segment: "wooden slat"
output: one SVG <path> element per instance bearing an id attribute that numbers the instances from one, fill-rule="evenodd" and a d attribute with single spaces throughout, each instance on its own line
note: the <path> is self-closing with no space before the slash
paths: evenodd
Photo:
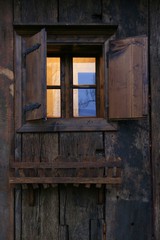
<path id="1" fill-rule="evenodd" d="M 25 93 L 24 106 L 24 112 L 31 104 L 33 105 L 37 105 L 40 107 L 25 112 L 26 120 L 45 119 L 46 117 L 46 33 L 44 29 L 41 30 L 41 31 L 33 36 L 26 39 L 26 47 L 23 54 L 24 54 L 30 49 L 31 49 L 38 44 L 39 44 L 39 48 L 38 48 L 34 51 L 33 51 L 26 55 L 24 55 L 24 58 L 26 66 L 26 82 L 24 88 Z"/>
<path id="2" fill-rule="evenodd" d="M 147 68 L 148 64 L 147 53 L 148 49 L 147 38 L 148 37 L 143 36 L 139 37 L 135 37 L 119 40 L 115 40 L 110 42 L 109 67 L 109 119 L 135 119 L 144 117 L 147 113 L 148 86 L 148 72 Z"/>
<path id="3" fill-rule="evenodd" d="M 118 177 L 119 178 L 107 177 L 94 178 L 92 177 L 88 178 L 84 177 L 10 177 L 9 181 L 11 185 L 12 184 L 21 184 L 25 183 L 30 184 L 36 184 L 34 183 L 40 184 L 44 184 L 65 183 L 72 184 L 76 183 L 83 184 L 98 184 L 96 183 L 103 184 L 120 184 L 122 183 L 122 179 Z"/>
<path id="4" fill-rule="evenodd" d="M 116 167 L 120 167 L 122 166 L 122 162 L 120 161 L 102 161 L 92 162 L 94 161 L 86 162 L 85 161 L 79 162 L 68 162 L 67 160 L 65 161 L 52 162 L 54 163 L 48 162 L 14 162 L 10 164 L 11 169 L 12 168 L 19 169 L 37 169 L 35 168 L 42 169 L 49 169 L 53 168 L 60 169 L 65 169 L 82 168 L 98 168 L 107 167 L 111 168 Z"/>

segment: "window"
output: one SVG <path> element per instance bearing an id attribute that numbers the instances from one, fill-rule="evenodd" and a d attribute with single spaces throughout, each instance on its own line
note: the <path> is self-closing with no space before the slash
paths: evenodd
<path id="1" fill-rule="evenodd" d="M 64 117 L 62 118 L 83 117 L 97 117 L 97 107 L 99 103 L 97 98 L 97 94 L 99 90 L 97 82 L 98 78 L 96 71 L 97 66 L 97 62 L 96 57 L 67 57 L 69 56 L 61 58 L 59 57 L 47 57 L 47 117 L 55 118 Z M 62 73 L 62 69 L 64 69 L 64 76 Z M 66 68 L 64 65 L 66 61 Z M 67 72 L 69 73 L 67 76 Z"/>
<path id="2" fill-rule="evenodd" d="M 16 69 L 15 73 L 16 77 L 16 117 L 18 120 L 19 132 L 44 132 L 67 131 L 115 131 L 116 127 L 109 123 L 109 119 L 115 120 L 126 119 L 136 119 L 145 116 L 147 112 L 147 99 L 148 95 L 147 86 L 147 39 L 145 36 L 109 41 L 110 36 L 114 34 L 117 26 L 96 25 L 82 26 L 71 25 L 61 26 L 49 26 L 35 34 L 33 28 L 31 33 L 20 28 L 19 34 L 16 34 L 15 61 Z M 109 61 L 109 71 L 107 64 Z"/>

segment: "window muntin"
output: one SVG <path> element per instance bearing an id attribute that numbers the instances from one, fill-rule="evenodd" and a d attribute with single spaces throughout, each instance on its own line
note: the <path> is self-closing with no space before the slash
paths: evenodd
<path id="1" fill-rule="evenodd" d="M 63 57 L 63 61 L 61 57 L 48 57 L 47 60 L 47 118 L 58 118 L 62 117 L 62 113 L 66 112 L 68 108 L 67 104 L 70 106 L 69 111 L 69 117 L 97 117 L 97 96 L 96 63 L 96 57 Z M 65 87 L 62 87 L 62 78 L 61 76 L 62 68 L 65 69 L 63 78 Z M 63 99 L 65 95 L 69 99 L 69 103 Z"/>
<path id="2" fill-rule="evenodd" d="M 96 87 L 97 89 L 96 82 L 96 58 L 86 58 L 82 57 L 80 58 L 73 58 L 73 116 L 76 117 L 86 117 L 90 116 L 91 117 L 95 117 L 96 115 L 96 101 L 97 103 L 96 96 Z"/>

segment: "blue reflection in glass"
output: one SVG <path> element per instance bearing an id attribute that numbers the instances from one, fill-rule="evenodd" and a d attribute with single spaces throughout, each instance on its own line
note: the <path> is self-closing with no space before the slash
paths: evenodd
<path id="1" fill-rule="evenodd" d="M 81 116 L 96 116 L 96 90 L 94 89 L 78 89 L 78 115 Z M 95 73 L 78 73 L 78 83 L 79 85 L 86 84 L 95 84 Z"/>

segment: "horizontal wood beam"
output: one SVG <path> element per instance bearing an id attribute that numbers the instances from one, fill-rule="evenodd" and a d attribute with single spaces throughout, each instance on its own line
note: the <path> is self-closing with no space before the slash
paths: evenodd
<path id="1" fill-rule="evenodd" d="M 63 132 L 78 131 L 76 132 L 83 131 L 117 131 L 117 125 L 108 123 L 106 119 L 102 118 L 85 118 L 81 119 L 73 118 L 71 119 L 52 119 L 32 121 L 25 124 L 21 127 L 22 128 L 17 129 L 17 133 L 29 132 L 33 133 L 34 132 L 50 132 L 48 133 L 55 132 Z"/>
<path id="2" fill-rule="evenodd" d="M 122 183 L 122 179 L 119 177 L 114 177 L 116 178 L 110 177 L 100 177 L 94 178 L 88 177 L 90 178 L 82 177 L 10 177 L 9 182 L 11 184 L 57 184 L 55 183 L 64 184 L 76 184 L 74 183 L 81 184 L 105 184 L 114 185 L 118 185 Z"/>
<path id="3" fill-rule="evenodd" d="M 38 162 L 14 162 L 10 164 L 10 167 L 16 169 L 36 169 L 34 168 L 41 169 L 54 169 L 52 168 L 60 169 L 64 169 L 89 168 L 100 168 L 107 167 L 111 168 L 118 167 L 120 168 L 122 166 L 122 162 L 120 161 L 101 161 L 93 162 L 95 161 L 85 162 L 69 162 L 65 161 L 55 162 L 40 162 L 36 161 Z"/>

